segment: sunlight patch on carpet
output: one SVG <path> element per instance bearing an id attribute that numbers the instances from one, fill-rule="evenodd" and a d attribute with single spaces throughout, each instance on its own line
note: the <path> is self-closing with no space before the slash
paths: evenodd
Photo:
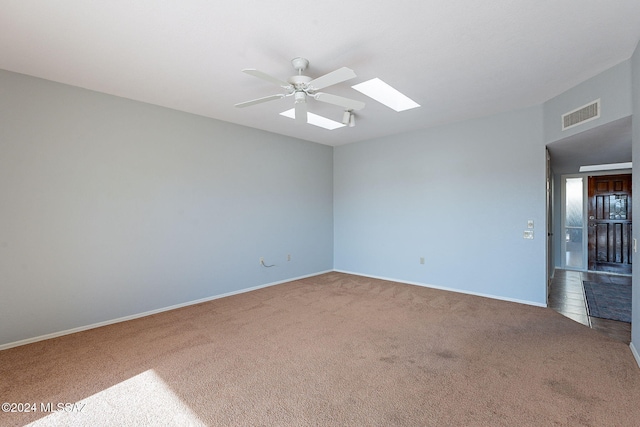
<path id="1" fill-rule="evenodd" d="M 51 409 L 51 414 L 28 425 L 36 427 L 69 425 L 116 425 L 120 426 L 135 425 L 177 425 L 206 426 L 156 373 L 151 369 L 106 389 L 78 402 L 68 403 L 59 410 L 58 402 L 52 402 Z"/>

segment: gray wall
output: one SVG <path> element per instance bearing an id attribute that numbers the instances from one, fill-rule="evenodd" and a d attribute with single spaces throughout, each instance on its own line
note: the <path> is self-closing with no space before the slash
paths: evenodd
<path id="1" fill-rule="evenodd" d="M 0 343 L 1 345 L 274 282 L 333 269 L 332 148 L 8 72 L 0 71 Z M 269 269 L 259 266 L 259 256 L 277 267 Z"/>
<path id="2" fill-rule="evenodd" d="M 338 147 L 328 147 L 12 73 L 0 71 L 0 333 L 1 345 L 333 269 L 542 305 L 546 303 L 545 238 L 545 144 L 640 111 L 640 54 L 637 49 L 634 57 L 539 106 L 455 124 Z M 603 118 L 560 134 L 560 114 L 601 97 Z M 529 218 L 535 221 L 535 240 L 521 238 Z M 639 320 L 639 293 L 634 291 L 634 324 Z M 640 144 L 640 126 L 634 121 L 634 148 Z M 257 264 L 260 256 L 277 267 L 266 269 Z M 640 341 L 639 328 L 633 328 L 633 342 Z M 640 164 L 638 149 L 634 149 L 634 164 Z M 634 290 L 639 272 L 634 272 Z"/>
<path id="3" fill-rule="evenodd" d="M 546 304 L 545 274 L 545 178 L 546 156 L 543 139 L 542 107 L 540 106 L 466 122 L 337 147 L 334 151 L 334 212 L 335 234 L 334 267 L 339 270 L 527 302 L 542 305 Z M 535 240 L 525 240 L 522 235 L 530 218 L 535 224 Z M 419 263 L 420 257 L 425 257 L 425 265 Z"/>
<path id="4" fill-rule="evenodd" d="M 631 82 L 631 62 L 627 60 L 562 93 L 544 103 L 544 137 L 546 144 L 554 142 L 616 120 L 630 116 L 632 112 L 632 103 L 630 90 Z M 561 125 L 561 118 L 563 114 L 596 100 L 601 99 L 601 117 L 597 119 L 563 131 Z"/>

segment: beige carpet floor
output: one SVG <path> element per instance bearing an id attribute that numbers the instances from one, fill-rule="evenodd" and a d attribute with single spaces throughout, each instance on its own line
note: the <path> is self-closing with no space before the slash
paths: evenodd
<path id="1" fill-rule="evenodd" d="M 640 425 L 640 371 L 628 346 L 563 317 L 553 310 L 338 273 L 330 273 L 130 321 L 19 347 L 0 352 L 0 400 L 29 407 L 30 413 L 0 412 L 0 425 L 76 425 L 99 426 L 140 425 L 280 426 L 625 426 Z"/>

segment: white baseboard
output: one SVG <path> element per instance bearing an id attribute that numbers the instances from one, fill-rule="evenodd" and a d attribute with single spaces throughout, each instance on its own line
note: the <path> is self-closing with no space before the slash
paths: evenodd
<path id="1" fill-rule="evenodd" d="M 484 297 L 499 300 L 518 303 L 528 305 L 546 308 L 548 304 L 544 303 L 544 304 L 536 302 L 505 297 L 496 295 L 480 293 L 458 289 L 427 284 L 425 283 L 415 282 L 392 278 L 371 275 L 341 270 L 333 270 L 342 273 L 349 274 L 383 280 L 413 285 L 435 289 L 459 293 L 476 296 Z"/>
<path id="2" fill-rule="evenodd" d="M 264 288 L 289 282 L 319 275 L 333 271 L 332 269 L 324 271 L 302 276 L 291 278 L 284 280 L 265 284 L 204 298 L 153 310 L 106 321 L 52 333 L 22 340 L 0 345 L 0 351 L 15 347 L 37 342 L 100 327 L 148 316 L 188 306 L 202 303 L 230 296 L 248 292 Z"/>
<path id="3" fill-rule="evenodd" d="M 640 355 L 636 349 L 634 344 L 632 341 L 629 346 L 638 366 L 640 367 Z"/>

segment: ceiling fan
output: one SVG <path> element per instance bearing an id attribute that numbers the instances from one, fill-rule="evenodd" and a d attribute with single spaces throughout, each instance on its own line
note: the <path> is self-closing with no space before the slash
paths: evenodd
<path id="1" fill-rule="evenodd" d="M 286 93 L 277 94 L 235 104 L 235 107 L 242 108 L 290 96 L 294 96 L 295 120 L 299 123 L 306 123 L 308 118 L 307 113 L 307 98 L 339 106 L 351 115 L 352 111 L 364 108 L 364 102 L 322 92 L 320 90 L 356 77 L 355 71 L 344 67 L 314 79 L 301 73 L 308 68 L 309 60 L 298 57 L 290 61 L 299 74 L 289 77 L 286 82 L 256 69 L 242 69 L 243 72 L 277 85 L 284 89 Z"/>

